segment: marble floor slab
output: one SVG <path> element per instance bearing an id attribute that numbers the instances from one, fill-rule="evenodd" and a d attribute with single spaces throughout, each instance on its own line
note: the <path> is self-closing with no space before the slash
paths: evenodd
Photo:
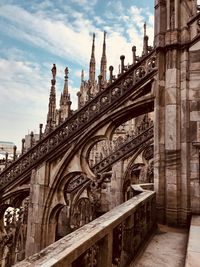
<path id="1" fill-rule="evenodd" d="M 155 234 L 151 239 L 146 247 L 140 254 L 137 258 L 129 267 L 184 267 L 185 263 L 185 259 L 187 246 L 188 232 L 183 229 L 178 229 L 161 225 L 160 224 Z"/>

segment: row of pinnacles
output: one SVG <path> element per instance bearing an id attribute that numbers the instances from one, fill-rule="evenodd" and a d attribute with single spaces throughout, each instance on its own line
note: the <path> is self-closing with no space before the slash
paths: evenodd
<path id="1" fill-rule="evenodd" d="M 82 70 L 81 77 L 81 81 L 80 90 L 77 94 L 78 98 L 78 110 L 84 106 L 88 102 L 92 99 L 100 92 L 103 90 L 117 78 L 113 74 L 114 67 L 112 66 L 109 67 L 110 76 L 109 74 L 109 80 L 107 80 L 107 68 L 106 45 L 106 32 L 104 32 L 103 44 L 102 55 L 100 65 L 100 75 L 98 76 L 98 80 L 96 80 L 96 70 L 95 47 L 95 34 L 93 34 L 92 48 L 90 61 L 89 66 L 89 79 L 87 80 L 84 79 L 84 70 Z M 60 108 L 56 110 L 56 92 L 55 88 L 56 80 L 56 66 L 57 65 L 53 64 L 52 73 L 51 87 L 49 99 L 49 105 L 47 119 L 47 123 L 45 129 L 45 134 L 51 132 L 54 128 L 60 124 L 75 112 L 71 108 L 71 103 L 68 85 L 68 76 L 69 72 L 66 66 L 65 73 L 64 88 L 60 98 Z M 141 57 L 136 56 L 136 46 L 132 46 L 132 54 L 133 60 L 132 65 L 137 63 L 140 59 L 148 54 L 152 49 L 152 47 L 148 45 L 148 37 L 146 33 L 146 22 L 144 25 L 144 32 L 143 51 Z M 120 56 L 121 63 L 119 67 L 119 72 L 118 77 L 130 67 L 131 65 L 125 66 L 125 56 Z"/>
<path id="2" fill-rule="evenodd" d="M 90 68 L 93 67 L 89 81 L 85 81 L 82 73 L 82 81 L 86 85 L 84 90 L 92 90 L 85 94 L 87 98 L 78 112 L 68 119 L 62 119 L 61 113 L 63 109 L 56 111 L 55 99 L 56 69 L 55 64 L 52 69 L 53 76 L 49 107 L 46 131 L 39 136 L 44 139 L 35 146 L 32 141 L 33 147 L 20 159 L 12 164 L 11 168 L 4 171 L 1 180 L 3 186 L 12 182 L 11 192 L 22 172 L 32 171 L 32 167 L 40 161 L 40 166 L 32 174 L 22 185 L 22 190 L 29 186 L 32 191 L 37 190 L 36 194 L 30 194 L 28 217 L 26 214 L 26 202 L 24 206 L 23 215 L 21 210 L 14 212 L 12 218 L 10 212 L 6 212 L 5 220 L 7 231 L 3 233 L 3 239 L 5 249 L 2 254 L 6 266 L 11 257 L 19 252 L 17 261 L 23 259 L 25 251 L 27 256 L 39 251 L 62 236 L 58 230 L 59 221 L 58 214 L 63 203 L 67 204 L 65 208 L 75 207 L 70 215 L 69 226 L 74 229 L 86 224 L 91 220 L 88 207 L 92 203 L 99 215 L 107 211 L 107 199 L 101 203 L 101 210 L 97 209 L 101 195 L 96 191 L 96 196 L 93 191 L 97 189 L 104 190 L 104 182 L 110 178 L 102 175 L 106 164 L 115 171 L 113 162 L 120 162 L 120 157 L 126 149 L 132 153 L 135 146 L 131 146 L 131 141 L 127 138 L 128 144 L 114 151 L 116 158 L 111 153 L 110 158 L 93 167 L 93 171 L 96 175 L 95 181 L 84 175 L 69 176 L 74 169 L 65 170 L 59 175 L 54 176 L 55 172 L 45 163 L 49 156 L 55 156 L 57 162 L 57 148 L 62 142 L 73 138 L 77 131 L 81 135 L 83 127 L 87 128 L 85 135 L 78 144 L 87 141 L 89 130 L 89 119 L 99 117 L 88 112 L 88 121 L 84 117 L 97 99 L 100 107 L 98 111 L 108 116 L 113 104 L 119 102 L 123 111 L 125 107 L 121 104 L 119 95 L 123 97 L 127 92 L 131 94 L 134 89 L 139 89 L 139 97 L 134 98 L 140 101 L 141 88 L 145 90 L 146 80 L 150 86 L 146 87 L 145 94 L 146 97 L 153 88 L 155 95 L 151 96 L 148 112 L 155 111 L 155 122 L 154 126 L 147 117 L 136 133 L 136 139 L 132 142 L 139 146 L 147 135 L 154 144 L 147 149 L 143 155 L 144 160 L 149 162 L 149 168 L 144 169 L 137 161 L 132 161 L 128 170 L 127 180 L 122 184 L 122 173 L 116 169 L 120 176 L 119 183 L 114 185 L 108 193 L 109 199 L 114 188 L 119 190 L 114 192 L 111 204 L 118 206 L 121 201 L 115 202 L 117 193 L 121 197 L 123 191 L 124 201 L 133 196 L 130 185 L 137 184 L 138 173 L 143 170 L 142 175 L 138 177 L 143 179 L 145 172 L 152 180 L 157 196 L 151 203 L 143 204 L 130 217 L 126 210 L 128 220 L 118 222 L 106 232 L 106 238 L 100 241 L 99 239 L 105 229 L 101 227 L 101 234 L 95 233 L 99 240 L 95 241 L 91 238 L 84 256 L 88 256 L 88 251 L 93 251 L 94 245 L 101 248 L 99 258 L 106 254 L 113 266 L 128 266 L 124 264 L 119 265 L 121 255 L 130 249 L 133 254 L 140 238 L 144 235 L 146 222 L 152 221 L 151 216 L 155 217 L 155 207 L 158 222 L 165 223 L 171 225 L 186 226 L 192 213 L 199 214 L 199 149 L 200 145 L 199 138 L 199 107 L 200 98 L 199 91 L 199 75 L 200 71 L 199 54 L 200 45 L 199 24 L 200 14 L 196 15 L 196 0 L 191 1 L 173 0 L 155 0 L 155 6 L 155 49 L 148 54 L 151 49 L 148 45 L 148 39 L 145 25 L 144 44 L 142 57 L 137 57 L 133 46 L 133 63 L 129 66 L 124 64 L 124 56 L 121 56 L 121 69 L 116 82 L 112 72 L 114 68 L 110 67 L 110 77 L 106 83 L 106 90 L 100 94 L 103 76 L 96 83 L 94 59 L 95 40 L 93 35 L 92 57 Z M 27 232 L 23 239 L 13 239 L 24 241 L 13 245 L 7 229 L 11 229 L 17 217 L 25 221 L 22 226 Z M 71 198 L 71 192 L 76 188 L 83 188 L 84 181 L 90 183 L 89 191 L 90 195 L 75 193 L 75 197 Z M 32 257 L 33 263 L 53 250 L 51 255 L 58 253 L 53 246 Z M 109 106 L 104 108 L 105 99 L 104 92 L 110 97 Z M 57 248 L 65 258 L 62 239 Z M 147 111 L 145 103 L 139 107 L 144 115 Z M 69 263 L 75 266 L 83 266 L 75 261 Z M 123 83 L 124 95 L 118 88 Z M 47 170 L 47 179 L 40 179 Z M 68 72 L 66 68 L 65 81 L 68 81 Z M 79 156 L 77 151 L 73 152 L 71 156 Z M 111 264 L 98 264 L 98 266 L 111 266 Z M 97 87 L 96 97 L 92 92 Z M 129 76 L 130 72 L 133 78 L 130 83 Z M 72 163 L 64 161 L 62 166 Z M 61 191 L 64 202 L 60 202 Z M 75 254 L 84 252 L 76 249 Z M 46 157 L 43 165 L 40 160 Z M 57 170 L 61 170 L 59 161 Z M 47 186 L 51 178 L 53 183 Z M 62 178 L 63 187 L 59 186 Z M 110 120 L 112 121 L 112 115 L 117 113 L 111 113 Z M 90 266 L 94 265 L 92 258 Z M 38 207 L 42 207 L 38 214 Z M 121 218 L 125 217 L 119 212 Z M 131 109 L 132 114 L 136 109 Z M 105 173 L 110 176 L 110 171 Z M 57 135 L 56 141 L 53 135 Z M 89 233 L 85 231 L 87 238 Z M 110 221 L 109 215 L 106 220 Z M 13 255 L 10 252 L 12 247 Z M 93 89 L 91 83 L 93 79 Z M 99 130 L 98 126 L 95 130 Z"/>
<path id="3" fill-rule="evenodd" d="M 116 78 L 113 74 L 113 67 L 109 67 L 110 73 L 109 81 L 106 77 L 107 68 L 106 49 L 106 34 L 104 31 L 103 50 L 101 61 L 101 68 L 98 82 L 95 78 L 95 35 L 93 35 L 92 51 L 91 56 L 89 70 L 89 80 L 85 82 L 83 71 L 82 71 L 80 92 L 78 94 L 78 109 L 82 108 L 100 92 L 112 83 L 133 65 L 135 64 L 148 54 L 151 49 L 148 45 L 148 38 L 146 35 L 146 24 L 145 24 L 144 47 L 141 58 L 136 56 L 136 47 L 133 47 L 133 61 L 131 65 L 125 66 L 124 62 L 125 58 L 124 56 L 120 56 L 121 62 L 121 70 Z M 9 209 L 5 212 L 5 221 L 6 229 L 9 234 L 5 234 L 2 239 L 5 240 L 4 248 L 5 246 L 7 248 L 8 243 L 13 250 L 13 255 L 9 255 L 11 250 L 6 250 L 3 256 L 3 264 L 11 266 L 11 261 L 16 262 L 23 260 L 25 256 L 25 249 L 26 239 L 28 234 L 26 234 L 28 222 L 28 211 L 29 195 L 24 201 L 20 209 L 17 208 Z M 68 68 L 65 69 L 65 76 L 63 92 L 62 92 L 60 100 L 60 106 L 58 110 L 56 107 L 56 75 L 57 71 L 55 63 L 50 71 L 52 71 L 51 89 L 50 91 L 47 121 L 44 133 L 42 133 L 42 124 L 40 124 L 40 129 L 39 140 L 40 140 L 51 134 L 52 131 L 67 119 L 74 114 L 75 111 L 71 110 L 71 103 L 68 85 Z M 107 176 L 101 175 L 98 177 L 98 181 L 93 184 L 91 180 L 91 186 L 100 188 L 106 180 L 109 181 L 108 176 L 110 177 L 111 172 L 105 172 Z M 129 135 L 125 138 L 120 140 L 121 144 L 117 143 L 117 147 L 113 147 L 113 151 L 109 150 L 110 154 L 114 153 L 120 146 L 131 141 L 131 137 L 128 141 Z M 34 145 L 36 145 L 36 140 L 32 131 L 30 137 L 30 147 L 34 149 Z M 122 126 L 126 134 L 132 124 L 128 123 Z M 25 146 L 25 139 L 22 139 L 22 154 L 26 153 L 27 149 Z M 151 126 L 145 116 L 145 119 L 141 125 L 146 125 L 148 129 Z M 78 228 L 89 221 L 82 220 L 80 224 L 73 224 Z M 24 237 L 18 236 L 18 228 L 19 230 L 22 224 L 24 232 L 19 233 Z M 16 240 L 20 239 L 19 243 L 14 244 L 12 240 L 15 235 L 17 236 Z M 98 146 L 94 149 L 97 151 L 104 148 L 104 146 Z M 16 160 L 16 145 L 14 148 L 14 160 Z M 135 132 L 135 137 L 140 134 L 140 130 L 138 126 L 138 133 Z M 78 181 L 82 179 L 87 179 L 89 178 L 80 176 Z M 10 259 L 14 254 L 16 259 Z M 92 157 L 96 157 L 95 150 Z M 119 135 L 118 131 L 115 135 Z"/>
<path id="4" fill-rule="evenodd" d="M 148 46 L 148 37 L 146 33 L 146 22 L 144 26 L 143 49 L 141 57 L 136 55 L 136 46 L 132 46 L 132 64 L 125 65 L 125 56 L 123 55 L 120 56 L 121 63 L 119 66 L 119 73 L 116 75 L 113 74 L 114 67 L 112 66 L 109 67 L 109 79 L 107 79 L 107 68 L 106 45 L 106 32 L 104 32 L 103 38 L 103 42 L 102 55 L 100 65 L 100 75 L 98 76 L 98 80 L 96 80 L 96 70 L 95 47 L 95 34 L 93 34 L 92 47 L 91 56 L 89 66 L 89 79 L 87 80 L 84 79 L 84 70 L 82 70 L 81 77 L 80 91 L 77 93 L 78 99 L 78 110 L 82 108 L 85 104 L 94 98 L 99 92 L 103 91 L 106 87 L 117 79 L 121 75 L 133 65 L 134 65 L 138 62 L 152 50 L 152 46 Z M 22 140 L 21 154 L 24 154 L 27 150 L 35 145 L 39 141 L 55 129 L 59 125 L 63 123 L 66 119 L 73 115 L 75 111 L 70 108 L 72 103 L 70 97 L 68 81 L 69 77 L 69 72 L 68 67 L 65 68 L 64 85 L 63 91 L 60 97 L 60 105 L 58 109 L 56 106 L 56 77 L 57 71 L 56 64 L 54 64 L 51 70 L 52 74 L 51 85 L 48 107 L 47 119 L 45 127 L 43 132 L 43 124 L 39 123 L 39 134 L 35 135 L 32 131 L 29 135 L 28 142 L 24 137 Z M 126 123 L 121 127 L 124 132 L 130 135 L 130 131 L 132 131 L 136 126 L 136 120 L 134 119 L 128 123 Z M 16 145 L 13 149 L 13 160 L 16 160 L 18 158 L 17 149 Z M 5 167 L 12 163 L 6 159 L 5 159 Z"/>
<path id="5" fill-rule="evenodd" d="M 81 77 L 81 81 L 80 90 L 77 94 L 78 98 L 78 110 L 82 108 L 85 104 L 95 97 L 98 93 L 104 90 L 107 86 L 113 82 L 116 78 L 113 74 L 114 67 L 110 65 L 109 70 L 110 74 L 109 80 L 107 80 L 107 68 L 106 45 L 106 32 L 104 32 L 103 39 L 103 44 L 101 60 L 100 65 L 100 75 L 98 76 L 98 80 L 96 80 L 96 70 L 95 47 L 95 34 L 93 34 L 92 46 L 91 55 L 89 66 L 89 79 L 87 80 L 84 79 L 84 70 L 82 70 Z M 60 98 L 60 105 L 59 109 L 56 109 L 56 92 L 55 88 L 56 80 L 56 66 L 57 65 L 53 64 L 52 73 L 51 88 L 49 100 L 49 105 L 47 119 L 47 123 L 45 129 L 45 134 L 47 134 L 63 122 L 70 116 L 75 112 L 71 108 L 72 103 L 70 99 L 69 89 L 68 84 L 68 76 L 69 72 L 66 66 L 65 72 L 65 76 L 63 92 Z M 98 162 L 109 153 L 109 146 L 113 147 L 120 139 L 126 138 L 126 135 L 132 135 L 133 130 L 137 127 L 137 123 L 141 122 L 136 119 L 132 119 L 131 121 L 124 124 L 117 129 L 116 134 L 113 141 L 108 145 L 106 141 L 101 142 L 101 144 L 97 144 L 93 149 L 92 148 L 90 161 L 94 163 Z M 132 49 L 133 65 L 137 63 L 140 59 L 148 54 L 152 50 L 152 46 L 148 46 L 148 37 L 146 33 L 146 22 L 144 26 L 143 51 L 141 57 L 136 56 L 136 46 L 133 46 Z M 121 63 L 119 69 L 118 77 L 132 65 L 125 66 L 125 56 L 120 56 Z"/>
<path id="6" fill-rule="evenodd" d="M 96 81 L 95 76 L 96 69 L 95 52 L 95 34 L 93 34 L 93 39 L 91 56 L 89 68 L 89 81 L 84 80 L 84 71 L 82 70 L 81 76 L 81 80 L 80 91 L 77 93 L 78 97 L 78 110 L 82 107 L 101 90 L 106 87 L 107 83 L 106 76 L 107 67 L 106 50 L 106 32 L 104 32 L 103 50 L 102 54 L 101 63 L 101 71 L 98 82 Z M 52 73 L 51 88 L 49 100 L 49 105 L 47 118 L 47 122 L 45 130 L 45 133 L 48 133 L 70 116 L 74 113 L 71 109 L 71 103 L 69 91 L 68 86 L 68 76 L 69 72 L 66 66 L 65 73 L 65 77 L 63 93 L 61 94 L 60 103 L 60 108 L 56 110 L 56 93 L 55 89 L 56 79 L 56 66 L 57 65 L 53 64 Z"/>

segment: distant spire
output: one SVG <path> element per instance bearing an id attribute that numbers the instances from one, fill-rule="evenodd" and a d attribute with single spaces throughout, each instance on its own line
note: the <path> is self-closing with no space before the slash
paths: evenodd
<path id="1" fill-rule="evenodd" d="M 144 38 L 146 35 L 146 22 L 145 20 L 144 27 Z"/>
<path id="2" fill-rule="evenodd" d="M 89 73 L 89 80 L 93 85 L 95 82 L 95 34 L 93 34 L 93 38 L 92 49 L 90 62 Z"/>
<path id="3" fill-rule="evenodd" d="M 148 54 L 148 37 L 146 33 L 146 21 L 144 24 L 144 31 L 143 46 L 143 50 L 142 55 L 144 56 Z"/>
<path id="4" fill-rule="evenodd" d="M 63 95 L 61 91 L 60 100 L 60 107 L 61 107 L 63 100 Z"/>
<path id="5" fill-rule="evenodd" d="M 68 77 L 69 71 L 67 66 L 65 69 L 65 78 L 64 76 L 65 80 L 64 85 L 63 94 L 64 98 L 66 96 L 68 96 Z"/>
<path id="6" fill-rule="evenodd" d="M 69 71 L 67 66 L 65 69 L 64 85 L 63 92 L 64 93 L 61 93 L 60 103 L 59 118 L 59 122 L 63 122 L 65 119 L 69 117 L 71 110 L 71 104 L 69 91 L 68 86 L 68 77 Z"/>
<path id="7" fill-rule="evenodd" d="M 102 76 L 102 83 L 105 83 L 106 81 L 106 76 L 107 66 L 106 51 L 106 33 L 104 30 L 104 37 L 103 44 L 103 48 L 101 60 L 101 71 L 100 75 Z"/>

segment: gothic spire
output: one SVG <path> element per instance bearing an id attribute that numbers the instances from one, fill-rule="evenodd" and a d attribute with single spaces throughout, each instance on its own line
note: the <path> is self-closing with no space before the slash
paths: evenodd
<path id="1" fill-rule="evenodd" d="M 53 64 L 53 68 L 51 69 L 52 73 L 51 87 L 49 99 L 49 106 L 48 110 L 47 119 L 46 129 L 45 131 L 49 132 L 55 127 L 56 121 L 56 93 L 55 89 L 56 79 L 56 66 L 57 65 Z"/>
<path id="2" fill-rule="evenodd" d="M 89 73 L 89 80 L 93 85 L 95 82 L 95 34 L 93 34 L 93 38 L 92 49 L 90 62 Z"/>
<path id="3" fill-rule="evenodd" d="M 67 66 L 65 69 L 64 85 L 63 92 L 62 94 L 61 92 L 60 107 L 60 115 L 59 113 L 60 118 L 59 121 L 62 122 L 69 116 L 71 111 L 70 107 L 71 107 L 70 95 L 68 89 L 68 77 L 69 71 Z"/>
<path id="4" fill-rule="evenodd" d="M 106 51 L 106 40 L 105 42 L 106 38 L 106 33 L 104 30 L 104 37 L 103 44 L 103 48 L 101 60 L 101 71 L 100 75 L 102 76 L 102 82 L 105 83 L 106 79 L 106 72 L 107 66 Z"/>

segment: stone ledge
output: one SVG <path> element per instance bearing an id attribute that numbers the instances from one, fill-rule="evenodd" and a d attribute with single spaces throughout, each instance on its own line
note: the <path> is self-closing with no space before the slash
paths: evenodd
<path id="1" fill-rule="evenodd" d="M 193 215 L 191 220 L 189 236 L 188 242 L 186 259 L 185 263 L 185 267 L 195 267 L 200 266 L 200 241 L 199 243 L 200 237 L 200 216 L 196 215 Z"/>
<path id="2" fill-rule="evenodd" d="M 66 266 L 70 267 L 73 262 L 83 253 L 101 239 L 106 238 L 111 245 L 113 243 L 108 239 L 115 227 L 124 221 L 136 211 L 144 203 L 151 200 L 155 199 L 155 192 L 151 191 L 145 191 L 120 205 L 96 219 L 73 232 L 52 244 L 46 248 L 41 251 L 14 265 L 16 267 L 55 267 Z M 153 219 L 151 228 L 154 226 L 155 222 L 154 216 Z M 106 267 L 112 265 L 101 265 Z"/>

